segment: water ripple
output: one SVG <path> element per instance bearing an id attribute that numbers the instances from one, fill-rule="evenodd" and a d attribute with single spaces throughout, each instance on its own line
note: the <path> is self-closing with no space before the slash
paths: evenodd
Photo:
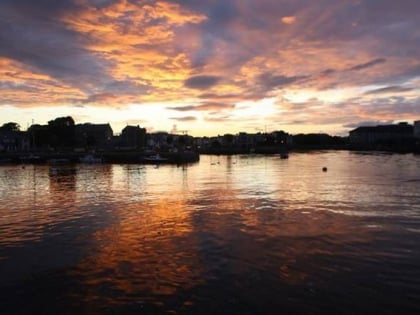
<path id="1" fill-rule="evenodd" d="M 70 170 L 51 172 L 47 166 L 26 167 L 10 166 L 0 168 L 0 261 L 1 293 L 5 301 L 0 307 L 0 313 L 111 314 L 163 313 L 204 314 L 228 313 L 238 314 L 305 313 L 393 313 L 397 311 L 416 314 L 420 311 L 416 297 L 420 295 L 419 245 L 420 239 L 420 187 L 416 174 L 420 173 L 418 157 L 410 155 L 382 155 L 342 152 L 292 154 L 287 163 L 274 156 L 234 157 L 202 157 L 199 164 L 183 168 L 174 166 L 102 165 L 78 165 Z M 328 173 L 322 172 L 322 166 L 328 166 Z"/>

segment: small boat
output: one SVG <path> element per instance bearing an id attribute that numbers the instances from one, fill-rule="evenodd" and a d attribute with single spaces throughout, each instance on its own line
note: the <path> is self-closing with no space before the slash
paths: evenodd
<path id="1" fill-rule="evenodd" d="M 279 152 L 280 154 L 280 158 L 283 159 L 288 159 L 289 157 L 288 149 L 287 146 L 283 145 L 280 148 Z"/>
<path id="2" fill-rule="evenodd" d="M 288 159 L 289 157 L 288 153 L 286 152 L 282 152 L 284 153 L 280 153 L 280 158 L 283 159 Z"/>
<path id="3" fill-rule="evenodd" d="M 143 158 L 143 161 L 154 163 L 158 163 L 165 162 L 169 160 L 168 158 L 164 158 L 162 157 L 158 154 L 157 154 L 155 155 L 154 155 L 146 157 Z"/>
<path id="4" fill-rule="evenodd" d="M 98 163 L 102 163 L 102 158 L 93 156 L 92 154 L 88 154 L 84 156 L 79 158 L 79 162 L 83 163 L 92 164 Z"/>
<path id="5" fill-rule="evenodd" d="M 23 163 L 38 163 L 42 162 L 42 160 L 40 156 L 31 154 L 29 155 L 25 155 L 20 157 L 20 161 Z"/>

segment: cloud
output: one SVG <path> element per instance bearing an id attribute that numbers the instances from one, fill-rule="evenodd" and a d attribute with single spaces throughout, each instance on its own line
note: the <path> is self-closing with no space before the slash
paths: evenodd
<path id="1" fill-rule="evenodd" d="M 37 1 L 36 5 L 30 1 L 1 1 L 0 6 L 1 15 L 0 20 L 0 55 L 19 62 L 36 72 L 41 72 L 68 84 L 84 86 L 89 82 L 107 77 L 106 64 L 99 63 L 96 57 L 91 55 L 85 48 L 78 33 L 68 28 L 60 19 L 64 14 L 76 14 L 81 8 L 72 1 Z"/>
<path id="2" fill-rule="evenodd" d="M 286 17 L 282 17 L 281 20 L 284 24 L 292 24 L 296 22 L 296 17 L 294 16 L 284 16 Z"/>
<path id="3" fill-rule="evenodd" d="M 183 117 L 172 117 L 171 120 L 173 120 L 183 122 L 194 121 L 198 119 L 194 116 L 185 116 Z"/>
<path id="4" fill-rule="evenodd" d="M 358 111 L 367 117 L 376 117 L 380 116 L 388 120 L 401 120 L 410 119 L 420 116 L 420 97 L 411 98 L 401 97 L 396 97 L 391 97 L 377 98 L 362 106 L 361 105 Z"/>
<path id="5" fill-rule="evenodd" d="M 168 109 L 173 110 L 184 112 L 187 111 L 191 111 L 196 110 L 196 106 L 191 105 L 189 106 L 180 106 L 172 107 L 168 107 Z"/>
<path id="6" fill-rule="evenodd" d="M 203 90 L 208 89 L 216 85 L 221 79 L 221 77 L 215 76 L 205 75 L 201 75 L 199 76 L 195 76 L 191 77 L 186 80 L 185 79 L 184 85 L 189 88 Z"/>
<path id="7" fill-rule="evenodd" d="M 97 94 L 91 95 L 86 99 L 81 102 L 86 104 L 90 103 L 102 103 L 107 102 L 105 103 L 112 102 L 116 97 L 117 96 L 111 93 L 99 93 L 101 94 Z"/>
<path id="8" fill-rule="evenodd" d="M 242 99 L 241 94 L 231 94 L 225 93 L 227 94 L 213 93 L 204 93 L 198 96 L 202 99 L 225 100 L 240 100 Z"/>
<path id="9" fill-rule="evenodd" d="M 405 87 L 399 86 L 387 86 L 389 87 L 385 87 L 372 90 L 366 92 L 364 93 L 368 95 L 375 94 L 396 93 L 401 93 L 411 91 L 414 89 L 412 88 Z"/>
<path id="10" fill-rule="evenodd" d="M 207 122 L 214 122 L 212 123 L 219 122 L 223 122 L 221 123 L 227 122 L 232 120 L 232 117 L 229 115 L 224 115 L 222 116 L 207 116 L 203 119 Z"/>
<path id="11" fill-rule="evenodd" d="M 173 110 L 184 112 L 185 111 L 217 111 L 229 109 L 230 110 L 235 108 L 235 105 L 231 104 L 215 103 L 203 103 L 205 104 L 196 105 L 184 106 L 168 107 L 168 109 Z"/>
<path id="12" fill-rule="evenodd" d="M 295 76 L 273 75 L 272 73 L 266 72 L 258 76 L 258 82 L 266 89 L 270 89 L 282 87 L 299 81 L 305 79 L 309 78 L 311 76 L 303 75 Z"/>
<path id="13" fill-rule="evenodd" d="M 321 77 L 322 76 L 328 76 L 336 72 L 336 70 L 334 69 L 326 69 L 320 72 Z"/>
<path id="14" fill-rule="evenodd" d="M 18 16 L 28 16 L 46 19 L 55 19 L 59 15 L 71 11 L 75 11 L 81 8 L 77 1 L 71 0 L 62 0 L 58 1 L 44 0 L 38 0 L 35 5 L 34 2 L 30 0 L 21 0 L 17 1 L 11 0 L 2 0 L 1 3 L 2 10 L 15 13 L 15 17 Z"/>
<path id="15" fill-rule="evenodd" d="M 386 59 L 384 58 L 377 58 L 368 62 L 356 65 L 348 69 L 350 71 L 357 71 L 366 69 L 386 62 Z"/>
<path id="16" fill-rule="evenodd" d="M 164 104 L 165 110 L 183 112 L 200 111 L 206 114 L 221 112 L 234 120 L 241 103 L 252 101 L 248 113 L 264 98 L 295 94 L 297 100 L 306 100 L 312 96 L 322 100 L 322 104 L 306 104 L 300 101 L 286 102 L 277 108 L 283 116 L 283 121 L 328 122 L 339 122 L 343 125 L 356 121 L 396 120 L 398 116 L 409 118 L 418 115 L 416 96 L 420 67 L 418 56 L 420 45 L 418 36 L 420 1 L 416 0 L 349 1 L 271 0 L 252 1 L 176 0 L 147 1 L 115 0 L 64 0 L 60 1 L 2 0 L 0 6 L 0 106 L 11 105 L 16 107 L 95 106 L 124 108 L 130 104 L 149 106 Z M 227 117 L 209 115 L 216 122 Z M 263 115 L 255 107 L 255 116 Z M 166 119 L 170 119 L 171 113 L 165 111 Z M 341 114 L 338 104 L 346 110 Z M 389 95 L 405 97 L 396 99 Z"/>

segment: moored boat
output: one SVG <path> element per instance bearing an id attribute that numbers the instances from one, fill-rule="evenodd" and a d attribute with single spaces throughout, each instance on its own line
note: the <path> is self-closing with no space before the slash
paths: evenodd
<path id="1" fill-rule="evenodd" d="M 98 163 L 102 163 L 102 158 L 98 157 L 95 157 L 95 156 L 91 154 L 88 154 L 84 156 L 79 158 L 79 162 L 83 163 L 92 164 Z"/>
<path id="2" fill-rule="evenodd" d="M 289 157 L 288 153 L 287 152 L 284 152 L 280 153 L 280 158 L 283 159 L 288 159 Z"/>
<path id="3" fill-rule="evenodd" d="M 42 161 L 41 157 L 37 155 L 31 154 L 29 155 L 24 155 L 19 157 L 20 161 L 23 163 L 41 163 Z"/>
<path id="4" fill-rule="evenodd" d="M 169 161 L 169 159 L 167 158 L 162 157 L 158 154 L 149 156 L 143 158 L 143 161 L 153 163 L 160 163 Z"/>

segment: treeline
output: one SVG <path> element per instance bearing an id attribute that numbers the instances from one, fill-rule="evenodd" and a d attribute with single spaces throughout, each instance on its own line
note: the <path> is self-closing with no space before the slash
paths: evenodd
<path id="1" fill-rule="evenodd" d="M 325 134 L 298 134 L 292 136 L 293 142 L 293 146 L 296 148 L 321 148 L 319 149 L 328 148 L 342 148 L 348 146 L 349 142 L 349 137 L 332 136 Z"/>
<path id="2" fill-rule="evenodd" d="M 76 143 L 75 132 L 75 123 L 72 117 L 68 116 L 66 117 L 61 117 L 48 121 L 48 125 L 43 125 L 35 124 L 29 127 L 27 132 L 30 137 L 31 147 L 46 147 L 48 146 L 52 148 L 65 147 L 74 147 Z"/>
<path id="3" fill-rule="evenodd" d="M 69 116 L 65 117 L 61 117 L 48 121 L 48 124 L 44 125 L 34 124 L 29 127 L 27 131 L 21 131 L 18 123 L 14 122 L 10 122 L 3 124 L 0 128 L 0 132 L 5 136 L 2 138 L 8 138 L 8 142 L 24 142 L 23 137 L 28 140 L 25 140 L 30 148 L 54 148 L 52 149 L 61 148 L 73 148 L 76 144 L 76 127 L 75 122 L 72 117 Z"/>

